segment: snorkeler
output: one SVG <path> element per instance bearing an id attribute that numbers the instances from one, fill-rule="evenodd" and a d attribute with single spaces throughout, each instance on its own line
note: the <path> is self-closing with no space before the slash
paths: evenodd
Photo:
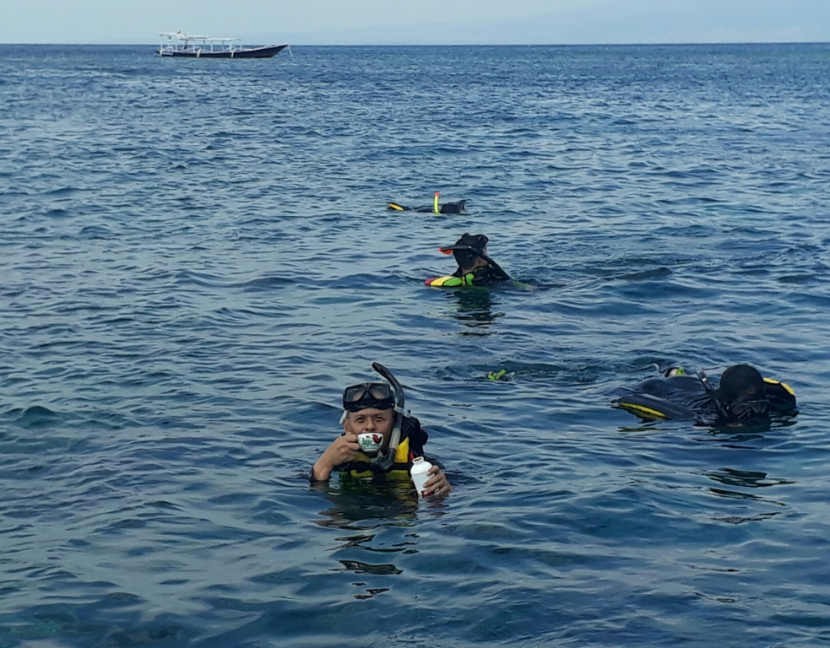
<path id="1" fill-rule="evenodd" d="M 487 286 L 511 280 L 509 275 L 487 254 L 488 237 L 482 234 L 476 235 L 465 233 L 456 242 L 453 246 L 438 248 L 443 254 L 453 254 L 458 266 L 453 275 L 427 279 L 424 283 L 429 286 L 438 287 Z"/>
<path id="2" fill-rule="evenodd" d="M 411 211 L 423 213 L 446 214 L 455 214 L 464 212 L 466 209 L 466 200 L 462 200 L 440 204 L 439 203 L 440 192 L 435 192 L 433 205 L 429 206 L 411 207 L 407 207 L 394 202 L 390 202 L 386 205 L 388 209 L 398 211 Z"/>
<path id="3" fill-rule="evenodd" d="M 693 375 L 687 375 L 682 368 L 675 367 L 665 371 L 661 377 L 645 380 L 615 400 L 614 405 L 648 421 L 671 419 L 692 420 L 698 425 L 721 426 L 733 426 L 769 422 L 771 415 L 787 416 L 795 413 L 797 404 L 794 391 L 785 383 L 762 376 L 758 370 L 748 364 L 737 364 L 724 370 L 716 389 L 711 383 L 708 376 L 700 369 Z"/>
<path id="4" fill-rule="evenodd" d="M 389 382 L 364 383 L 346 387 L 343 396 L 343 432 L 323 453 L 311 469 L 311 481 L 327 481 L 334 470 L 359 478 L 387 478 L 408 480 L 413 458 L 423 457 L 423 446 L 427 443 L 428 435 L 417 419 L 404 413 L 404 395 L 402 387 L 389 370 L 379 363 L 373 363 L 371 367 Z M 433 465 L 428 472 L 430 476 L 423 489 L 426 495 L 446 495 L 452 488 L 439 465 Z"/>

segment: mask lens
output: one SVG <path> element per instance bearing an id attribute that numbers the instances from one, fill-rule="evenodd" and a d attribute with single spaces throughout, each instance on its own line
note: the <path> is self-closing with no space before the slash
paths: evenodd
<path id="1" fill-rule="evenodd" d="M 345 403 L 355 403 L 361 400 L 367 392 L 365 385 L 353 385 L 345 389 L 343 399 Z"/>
<path id="2" fill-rule="evenodd" d="M 374 398 L 380 400 L 384 400 L 389 398 L 392 396 L 390 388 L 387 384 L 383 383 L 374 383 L 369 386 L 369 394 Z"/>

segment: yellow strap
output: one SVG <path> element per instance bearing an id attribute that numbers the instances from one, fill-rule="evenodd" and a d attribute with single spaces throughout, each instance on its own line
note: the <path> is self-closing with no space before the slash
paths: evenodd
<path id="1" fill-rule="evenodd" d="M 389 478 L 399 480 L 410 479 L 410 473 L 406 470 L 391 470 L 384 474 Z M 349 474 L 351 477 L 361 479 L 368 479 L 374 477 L 374 473 L 371 471 L 366 471 L 360 472 L 353 470 Z"/>
<path id="2" fill-rule="evenodd" d="M 399 444 L 396 450 L 395 458 L 394 459 L 394 463 L 403 464 L 409 464 L 409 454 L 410 450 L 409 439 L 405 437 Z"/>

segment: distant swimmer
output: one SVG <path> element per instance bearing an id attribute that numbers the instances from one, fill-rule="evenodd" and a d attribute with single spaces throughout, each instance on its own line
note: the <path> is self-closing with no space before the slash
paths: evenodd
<path id="1" fill-rule="evenodd" d="M 510 277 L 487 253 L 488 237 L 482 234 L 476 235 L 465 233 L 456 242 L 453 246 L 438 248 L 443 254 L 453 254 L 458 266 L 453 275 L 426 279 L 425 284 L 429 286 L 440 287 L 488 286 L 510 281 Z"/>
<path id="2" fill-rule="evenodd" d="M 797 406 L 795 392 L 785 383 L 769 378 L 764 378 L 758 370 L 748 364 L 737 364 L 724 370 L 716 389 L 711 383 L 708 376 L 701 370 L 690 376 L 681 368 L 675 367 L 665 371 L 661 377 L 646 380 L 631 388 L 626 388 L 623 395 L 614 400 L 614 405 L 646 420 L 693 420 L 696 424 L 714 426 L 737 426 L 769 422 L 772 416 L 786 416 L 794 414 Z"/>
<path id="3" fill-rule="evenodd" d="M 404 206 L 394 202 L 389 202 L 387 206 L 389 210 L 402 211 L 411 211 L 424 213 L 447 214 L 458 214 L 466 211 L 466 200 L 462 200 L 439 204 L 440 192 L 435 192 L 433 205 L 429 206 L 411 207 Z"/>

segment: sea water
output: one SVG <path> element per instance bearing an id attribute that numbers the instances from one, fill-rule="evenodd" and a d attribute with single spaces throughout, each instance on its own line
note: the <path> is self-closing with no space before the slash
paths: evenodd
<path id="1" fill-rule="evenodd" d="M 0 46 L 0 488 L 0 646 L 787 646 L 830 643 L 830 350 L 830 45 L 296 48 L 269 60 L 165 60 L 148 47 Z M 419 505 L 408 488 L 308 483 L 309 467 L 337 434 L 343 386 L 376 378 L 371 362 L 386 364 L 406 387 L 406 404 L 429 431 L 428 455 L 442 464 L 455 489 L 448 498 Z M 614 393 L 672 362 L 717 373 L 746 361 L 797 390 L 800 413 L 791 423 L 752 433 L 714 431 L 682 422 L 644 423 L 611 405 Z M 423 279 L 452 272 L 454 260 L 437 252 L 466 232 L 490 236 L 489 253 L 524 286 L 462 291 L 426 288 Z M 428 206 L 436 190 L 443 201 L 467 199 L 468 213 L 448 217 L 386 210 L 387 201 Z M 510 380 L 491 382 L 485 374 L 503 369 Z"/>

